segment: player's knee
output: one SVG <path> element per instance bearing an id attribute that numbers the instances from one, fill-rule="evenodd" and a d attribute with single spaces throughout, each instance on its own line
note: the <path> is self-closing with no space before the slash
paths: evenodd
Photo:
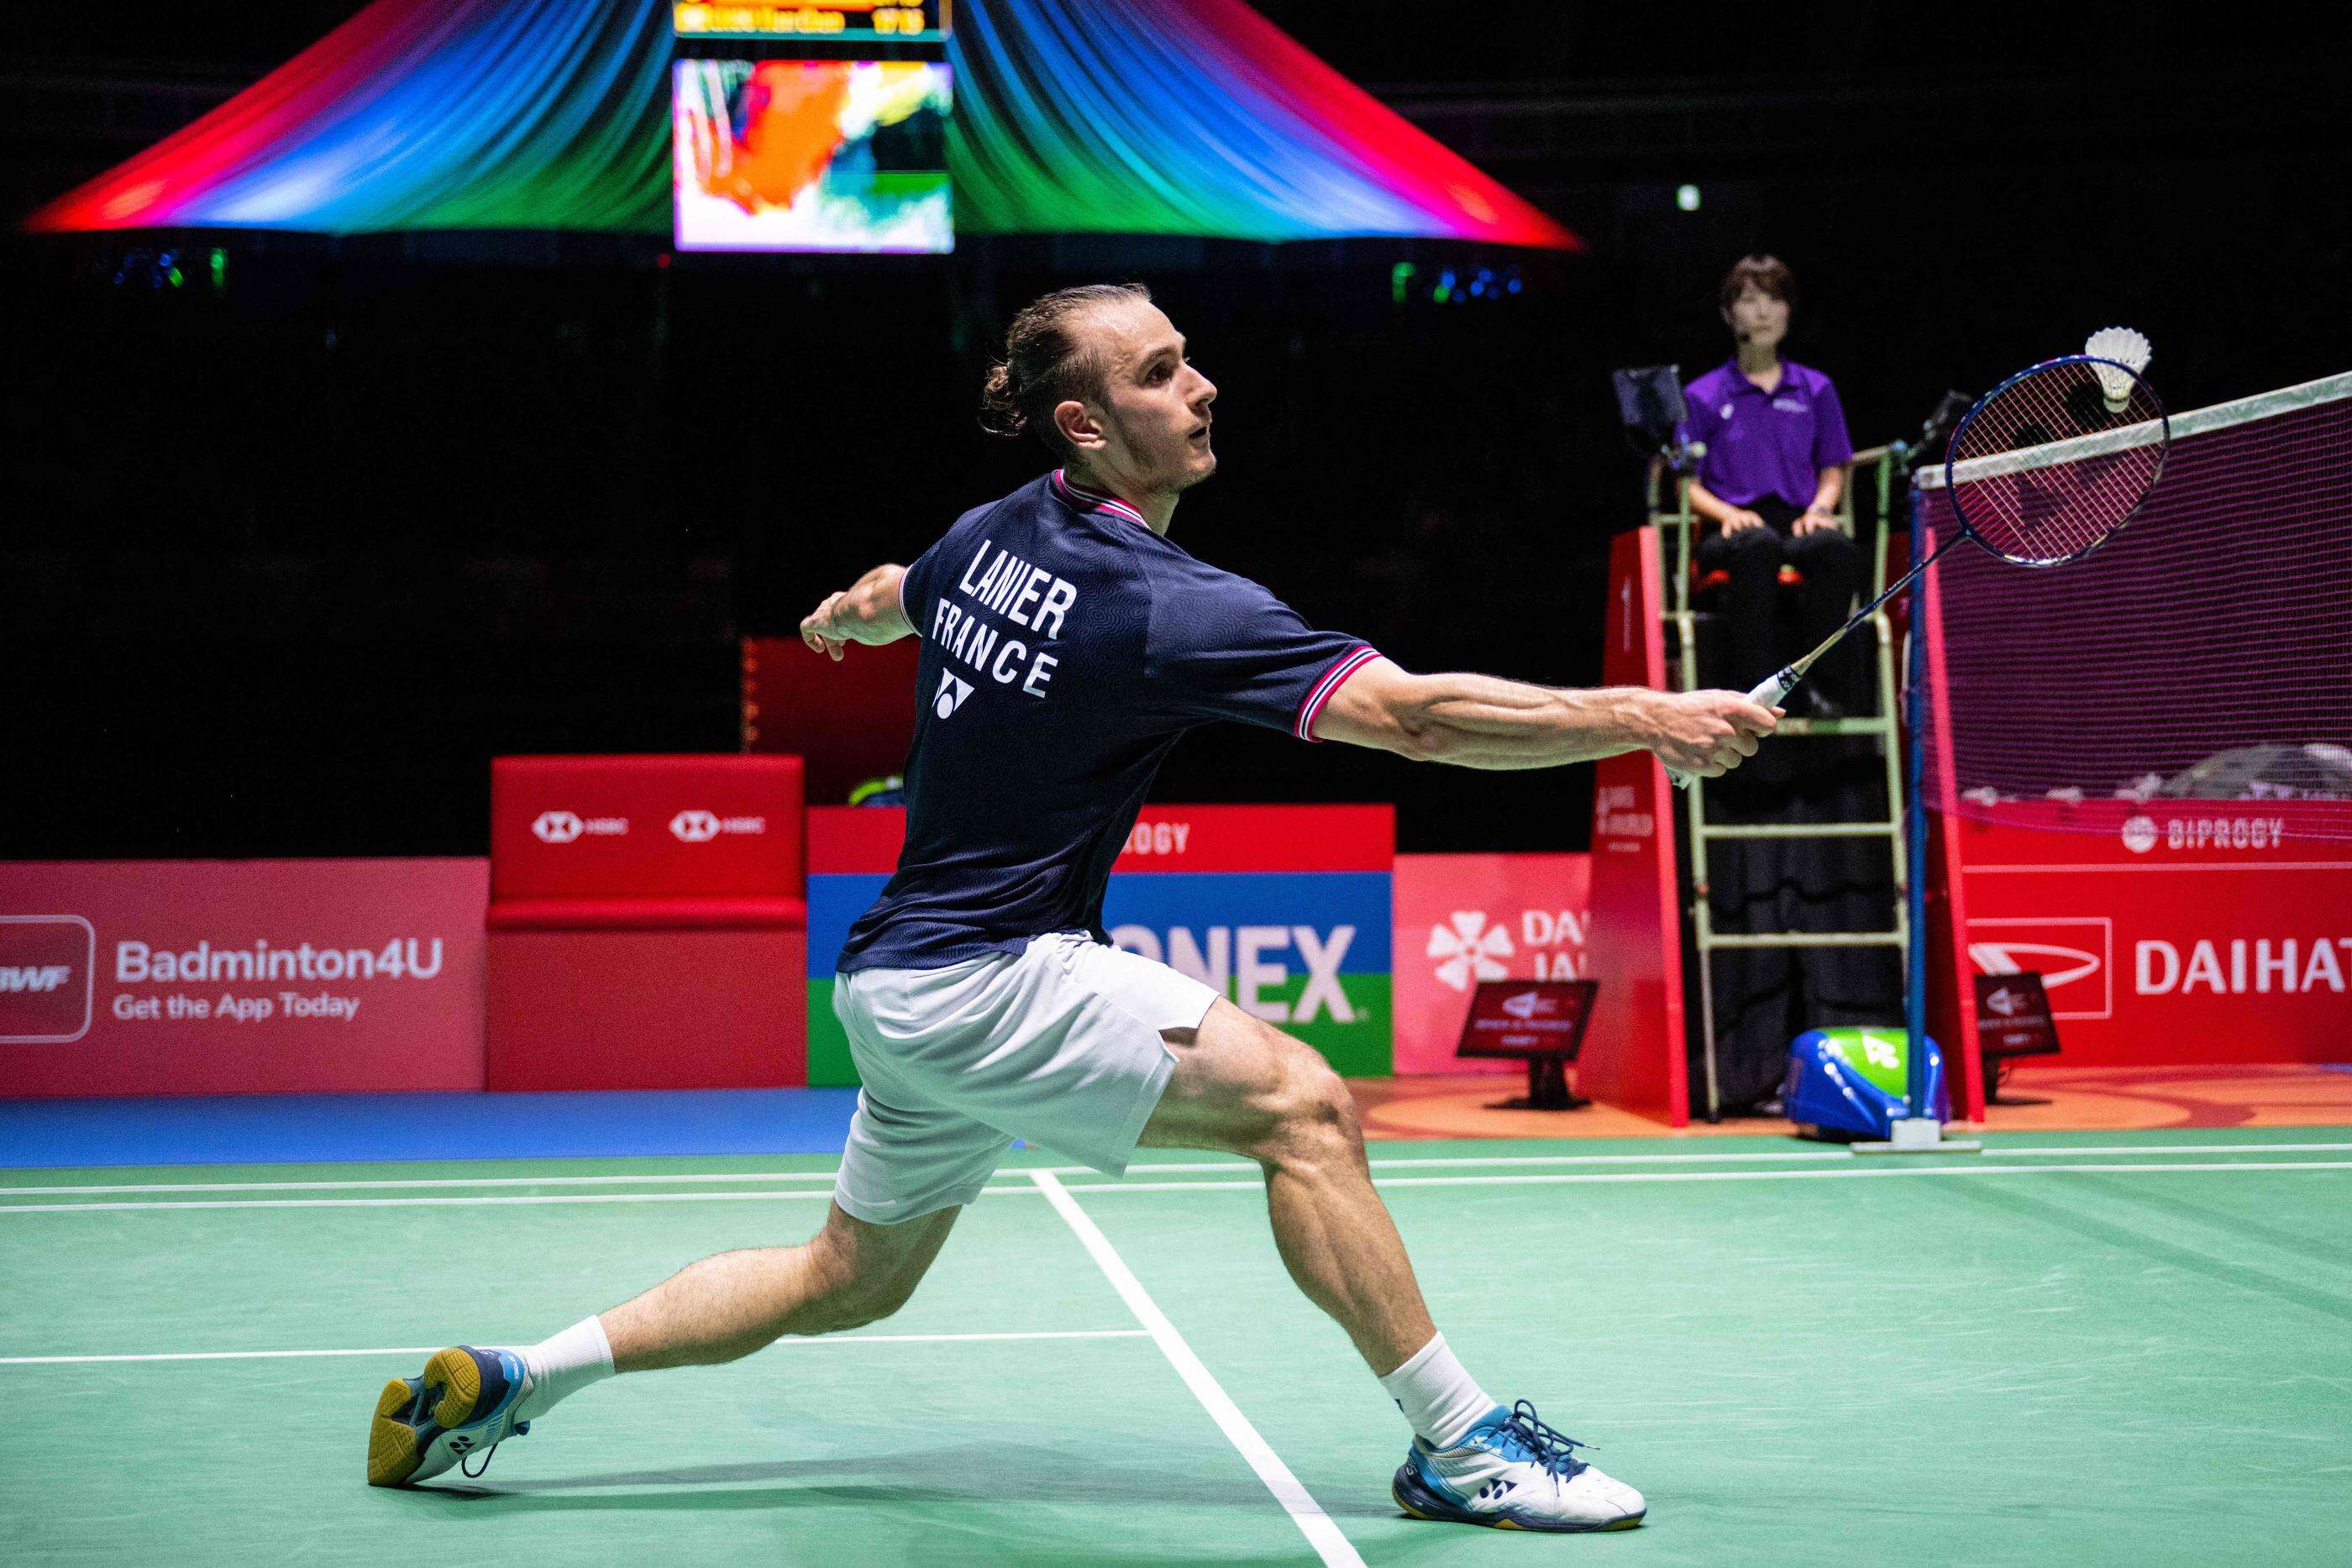
<path id="1" fill-rule="evenodd" d="M 811 1306 L 816 1332 L 831 1333 L 865 1326 L 897 1313 L 911 1297 L 920 1277 L 919 1271 L 890 1268 L 859 1253 L 827 1229 L 811 1244 L 809 1264 L 816 1274 Z"/>
<path id="2" fill-rule="evenodd" d="M 1274 1163 L 1318 1162 L 1360 1158 L 1362 1144 L 1360 1126 L 1353 1098 L 1342 1079 L 1317 1051 L 1300 1042 L 1283 1037 L 1282 1078 L 1276 1127 L 1265 1156 Z"/>

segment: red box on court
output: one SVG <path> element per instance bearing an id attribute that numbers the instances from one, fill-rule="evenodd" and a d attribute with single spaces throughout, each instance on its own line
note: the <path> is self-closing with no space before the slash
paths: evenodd
<path id="1" fill-rule="evenodd" d="M 801 759 L 788 757 L 657 756 L 502 758 L 494 760 L 486 1027 L 488 1087 L 497 1090 L 776 1087 L 805 1082 L 805 906 Z"/>

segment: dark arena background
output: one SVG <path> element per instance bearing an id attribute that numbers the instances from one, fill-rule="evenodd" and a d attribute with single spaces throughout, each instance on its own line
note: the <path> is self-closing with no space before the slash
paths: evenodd
<path id="1" fill-rule="evenodd" d="M 2164 464 L 2130 528 L 2082 565 L 2023 572 L 1964 545 L 1888 606 L 1744 773 L 1679 792 L 1647 751 L 1569 767 L 1474 770 L 1223 723 L 1178 744 L 1111 878 L 1105 934 L 1303 1039 L 1341 1072 L 1436 1322 L 1495 1394 L 1597 1443 L 1652 1511 L 1615 1548 L 1658 1563 L 2328 1561 L 2352 1542 L 2341 1458 L 2352 1418 L 2352 22 L 2325 9 L 1363 4 L 1328 0 L 662 5 L 650 0 L 186 0 L 8 9 L 0 30 L 0 1490 L 13 1561 L 507 1558 L 1076 1563 L 1482 1563 L 1535 1543 L 1433 1523 L 1384 1489 L 1409 1435 L 1268 1246 L 1256 1165 L 1148 1150 L 1123 1182 L 1018 1143 L 921 1292 L 888 1324 L 584 1396 L 485 1479 L 364 1487 L 359 1405 L 443 1343 L 522 1344 L 715 1251 L 800 1243 L 822 1219 L 858 1087 L 832 959 L 898 862 L 913 644 L 824 660 L 798 641 L 815 605 L 1054 462 L 979 426 L 979 392 L 1016 309 L 1068 284 L 1141 280 L 1216 384 L 1216 478 L 1186 496 L 1171 541 L 1416 672 L 1475 671 L 1548 686 L 1745 687 L 1705 465 L 1734 263 L 1778 257 L 1788 362 L 1827 373 L 1855 456 L 1836 511 L 1868 598 L 1964 523 L 1944 444 L 1970 401 L 2114 325 L 2144 334 Z M 783 198 L 757 136 L 787 68 L 839 89 L 819 160 Z M 1675 366 L 1647 384 L 1688 413 L 1642 428 L 1612 372 Z M 1792 565 L 1762 591 L 1788 617 L 1807 586 Z"/>

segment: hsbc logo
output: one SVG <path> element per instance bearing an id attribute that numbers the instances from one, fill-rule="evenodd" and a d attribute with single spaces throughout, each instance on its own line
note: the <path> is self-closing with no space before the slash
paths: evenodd
<path id="1" fill-rule="evenodd" d="M 2028 1004 L 2021 991 L 2004 986 L 1992 990 L 1985 998 L 1985 1005 L 1996 1014 L 2003 1018 L 2012 1017 Z"/>
<path id="2" fill-rule="evenodd" d="M 530 831 L 541 841 L 552 845 L 571 843 L 584 836 L 622 836 L 628 832 L 628 819 L 613 817 L 583 819 L 575 813 L 565 810 L 549 810 L 541 813 L 533 821 Z"/>
<path id="3" fill-rule="evenodd" d="M 744 816 L 723 818 L 707 810 L 689 810 L 678 811 L 669 821 L 668 829 L 674 837 L 686 843 L 709 842 L 723 834 L 764 834 L 766 831 L 764 816 Z"/>
<path id="4" fill-rule="evenodd" d="M 0 1043 L 66 1043 L 80 1039 L 90 1027 L 94 981 L 95 932 L 89 922 L 79 915 L 0 915 Z"/>

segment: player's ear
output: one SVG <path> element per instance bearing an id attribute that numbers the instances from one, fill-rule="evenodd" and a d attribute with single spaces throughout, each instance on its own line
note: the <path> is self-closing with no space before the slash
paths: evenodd
<path id="1" fill-rule="evenodd" d="M 1095 411 L 1083 402 L 1073 399 L 1058 402 L 1052 412 L 1052 417 L 1064 440 L 1073 448 L 1081 451 L 1098 451 L 1108 445 L 1101 423 Z"/>

